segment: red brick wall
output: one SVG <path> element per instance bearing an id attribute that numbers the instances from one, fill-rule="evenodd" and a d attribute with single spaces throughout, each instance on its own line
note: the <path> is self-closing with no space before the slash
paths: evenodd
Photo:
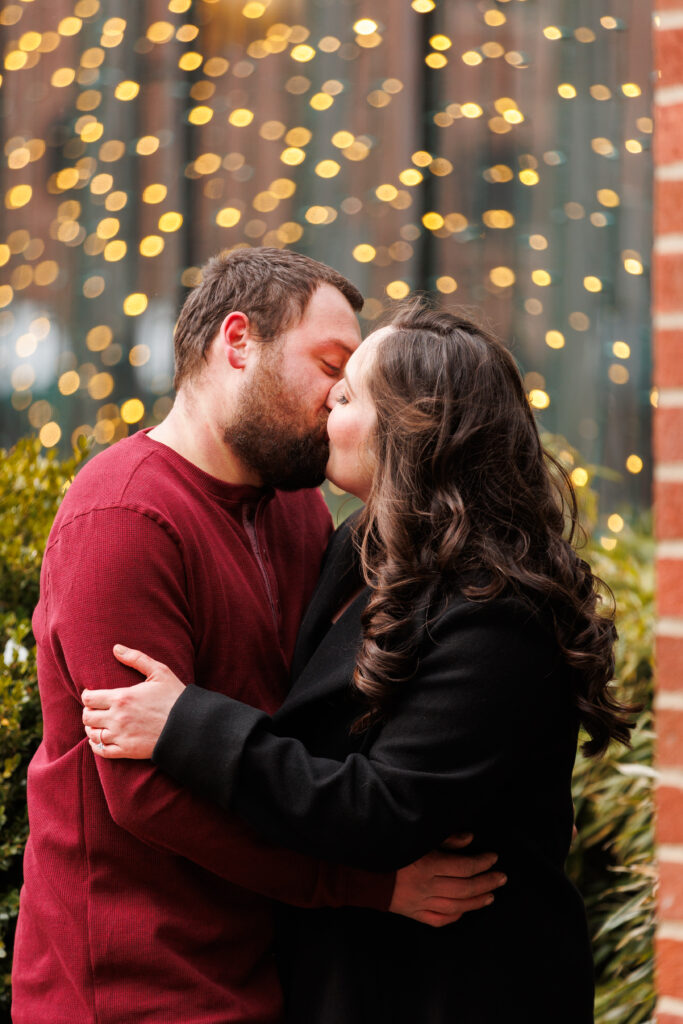
<path id="1" fill-rule="evenodd" d="M 683 0 L 655 0 L 656 11 L 654 33 L 656 78 L 655 91 L 655 220 L 653 305 L 655 382 L 660 392 L 654 427 L 655 471 L 655 525 L 658 544 L 658 619 L 656 653 L 657 671 L 657 757 L 660 776 L 657 800 L 657 835 L 660 882 L 657 946 L 658 1024 L 683 1024 Z"/>

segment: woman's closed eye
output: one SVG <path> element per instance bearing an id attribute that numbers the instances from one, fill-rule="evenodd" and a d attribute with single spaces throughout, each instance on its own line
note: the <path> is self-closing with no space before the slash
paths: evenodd
<path id="1" fill-rule="evenodd" d="M 345 405 L 348 404 L 348 399 L 344 392 L 340 391 L 335 397 L 335 400 L 337 404 Z"/>

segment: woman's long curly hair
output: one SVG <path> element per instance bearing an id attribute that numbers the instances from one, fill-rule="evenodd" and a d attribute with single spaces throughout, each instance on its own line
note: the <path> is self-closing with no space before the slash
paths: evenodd
<path id="1" fill-rule="evenodd" d="M 469 599 L 484 602 L 512 592 L 549 611 L 560 652 L 575 670 L 577 712 L 590 737 L 583 748 L 590 755 L 603 753 L 612 738 L 629 743 L 629 708 L 619 702 L 609 685 L 613 675 L 615 638 L 613 596 L 572 548 L 580 532 L 576 497 L 566 471 L 542 446 L 520 375 L 511 354 L 491 334 L 464 316 L 432 309 L 420 301 L 401 307 L 374 351 L 366 385 L 377 411 L 376 431 L 370 443 L 377 465 L 369 498 L 358 522 L 355 535 L 363 574 L 372 591 L 363 619 L 363 637 L 353 682 L 365 698 L 367 710 L 353 726 L 358 732 L 385 716 L 403 683 L 414 675 L 429 619 L 455 579 Z M 609 598 L 610 608 L 602 611 L 597 587 Z"/>

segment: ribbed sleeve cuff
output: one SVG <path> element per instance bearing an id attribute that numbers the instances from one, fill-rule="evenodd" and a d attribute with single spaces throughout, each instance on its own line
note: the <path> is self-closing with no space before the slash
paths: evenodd
<path id="1" fill-rule="evenodd" d="M 346 888 L 347 897 L 346 904 L 350 906 L 361 907 L 384 911 L 388 910 L 393 895 L 396 873 L 377 873 L 358 870 L 348 869 Z"/>

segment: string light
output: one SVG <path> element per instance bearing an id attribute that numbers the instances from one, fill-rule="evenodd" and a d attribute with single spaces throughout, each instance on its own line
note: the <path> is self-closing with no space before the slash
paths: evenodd
<path id="1" fill-rule="evenodd" d="M 568 399 L 558 381 L 568 358 L 581 359 L 615 288 L 645 277 L 644 241 L 619 228 L 624 245 L 590 245 L 596 229 L 611 237 L 623 206 L 631 203 L 622 166 L 648 159 L 652 122 L 639 105 L 646 87 L 632 63 L 600 61 L 606 41 L 620 44 L 630 30 L 621 20 L 604 15 L 593 27 L 550 24 L 532 38 L 516 3 L 482 3 L 477 30 L 460 46 L 445 21 L 429 17 L 440 6 L 433 0 L 412 0 L 406 17 L 419 38 L 427 28 L 422 76 L 433 92 L 434 105 L 423 118 L 414 90 L 393 59 L 397 27 L 385 32 L 378 6 L 366 5 L 334 33 L 323 34 L 315 20 L 297 25 L 269 0 L 244 0 L 228 9 L 216 0 L 168 0 L 138 32 L 122 16 L 102 17 L 99 0 L 78 0 L 47 32 L 22 20 L 24 4 L 8 2 L 0 14 L 10 40 L 3 55 L 2 83 L 22 84 L 20 120 L 6 105 L 4 208 L 8 227 L 0 240 L 0 357 L 16 434 L 31 428 L 49 448 L 86 435 L 101 447 L 166 414 L 171 400 L 169 367 L 162 370 L 154 318 L 170 338 L 179 290 L 198 283 L 201 262 L 212 250 L 250 244 L 315 246 L 327 229 L 369 296 L 361 315 L 370 323 L 384 304 L 426 287 L 446 301 L 455 294 L 505 322 L 504 304 L 522 319 L 513 331 L 524 339 L 524 359 L 544 370 L 525 386 L 533 409 L 559 426 Z M 603 338 L 601 351 L 611 353 L 599 372 L 605 387 L 635 396 L 639 369 L 630 342 Z M 586 123 L 582 139 L 574 128 L 569 148 L 533 104 L 548 96 Z M 38 139 L 30 106 L 49 93 L 50 109 L 59 110 L 59 130 Z M 391 164 L 391 147 L 376 144 L 405 121 L 414 142 L 398 163 Z M 590 67 L 620 67 L 620 78 L 604 69 L 597 83 L 573 59 L 582 47 L 594 47 Z M 589 267 L 562 259 L 568 240 L 580 232 Z M 535 99 L 524 83 L 528 67 L 545 68 L 544 95 Z M 478 68 L 496 60 L 493 94 L 481 87 Z M 620 468 L 641 473 L 642 457 L 623 450 Z M 477 167 L 474 153 L 498 151 L 502 162 Z M 159 75 L 171 116 L 157 115 Z M 276 108 L 263 100 L 274 84 L 281 95 Z M 520 49 L 507 50 L 500 30 L 519 41 Z M 77 328 L 65 320 L 69 290 Z M 180 265 L 190 242 L 193 264 Z M 222 44 L 230 22 L 230 48 Z"/>

